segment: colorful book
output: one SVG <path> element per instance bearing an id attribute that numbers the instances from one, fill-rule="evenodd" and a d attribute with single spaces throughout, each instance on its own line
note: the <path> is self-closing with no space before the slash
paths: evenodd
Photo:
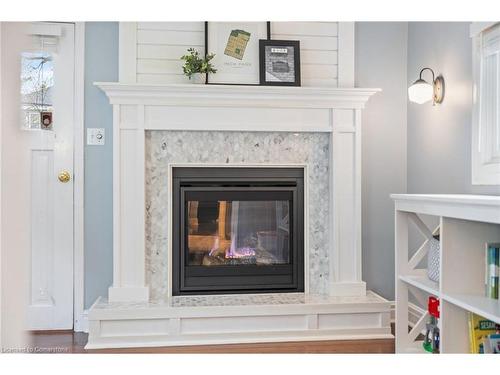
<path id="1" fill-rule="evenodd" d="M 469 327 L 469 331 L 470 353 L 492 353 L 495 345 L 498 345 L 496 337 L 500 338 L 500 325 L 473 313 L 469 313 L 468 319 Z"/>
<path id="2" fill-rule="evenodd" d="M 484 344 L 484 353 L 487 354 L 500 354 L 500 334 L 491 334 L 485 339 Z"/>
<path id="3" fill-rule="evenodd" d="M 485 276 L 486 292 L 486 296 L 490 298 L 497 299 L 499 298 L 499 290 L 500 268 L 500 243 L 490 243 L 486 245 L 486 265 Z"/>

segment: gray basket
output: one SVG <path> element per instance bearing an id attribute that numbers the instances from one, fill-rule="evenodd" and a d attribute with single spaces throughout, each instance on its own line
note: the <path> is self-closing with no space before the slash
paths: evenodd
<path id="1" fill-rule="evenodd" d="M 429 249 L 427 259 L 427 274 L 429 279 L 436 282 L 439 282 L 440 276 L 440 241 L 434 238 L 429 241 Z"/>

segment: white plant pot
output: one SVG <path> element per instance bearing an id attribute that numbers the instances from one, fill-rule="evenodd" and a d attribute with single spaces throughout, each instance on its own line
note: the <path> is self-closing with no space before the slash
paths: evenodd
<path id="1" fill-rule="evenodd" d="M 193 75 L 192 74 L 190 81 L 191 83 L 198 84 L 205 84 L 206 82 L 206 74 L 204 73 L 197 73 Z"/>

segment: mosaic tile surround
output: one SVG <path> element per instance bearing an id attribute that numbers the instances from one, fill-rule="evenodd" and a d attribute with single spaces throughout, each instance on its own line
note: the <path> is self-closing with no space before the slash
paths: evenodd
<path id="1" fill-rule="evenodd" d="M 240 164 L 306 164 L 308 168 L 309 195 L 307 204 L 309 211 L 309 293 L 314 294 L 328 294 L 329 265 L 327 248 L 329 240 L 329 162 L 329 133 L 228 132 L 170 131 L 146 131 L 146 279 L 150 288 L 151 302 L 164 300 L 167 294 L 168 266 L 167 262 L 168 236 L 168 209 L 167 205 L 168 189 L 167 173 L 169 163 Z"/>

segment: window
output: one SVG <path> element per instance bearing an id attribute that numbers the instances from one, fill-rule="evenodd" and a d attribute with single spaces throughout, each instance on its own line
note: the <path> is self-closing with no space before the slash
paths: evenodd
<path id="1" fill-rule="evenodd" d="M 23 129 L 41 129 L 41 118 L 43 113 L 52 113 L 52 96 L 54 81 L 54 67 L 52 54 L 47 52 L 23 52 L 21 58 L 21 107 L 22 115 L 21 120 Z"/>
<path id="2" fill-rule="evenodd" d="M 483 185 L 500 185 L 500 23 L 490 24 L 473 23 L 471 27 L 471 35 L 473 39 L 474 86 L 473 101 L 472 152 L 472 183 Z"/>

